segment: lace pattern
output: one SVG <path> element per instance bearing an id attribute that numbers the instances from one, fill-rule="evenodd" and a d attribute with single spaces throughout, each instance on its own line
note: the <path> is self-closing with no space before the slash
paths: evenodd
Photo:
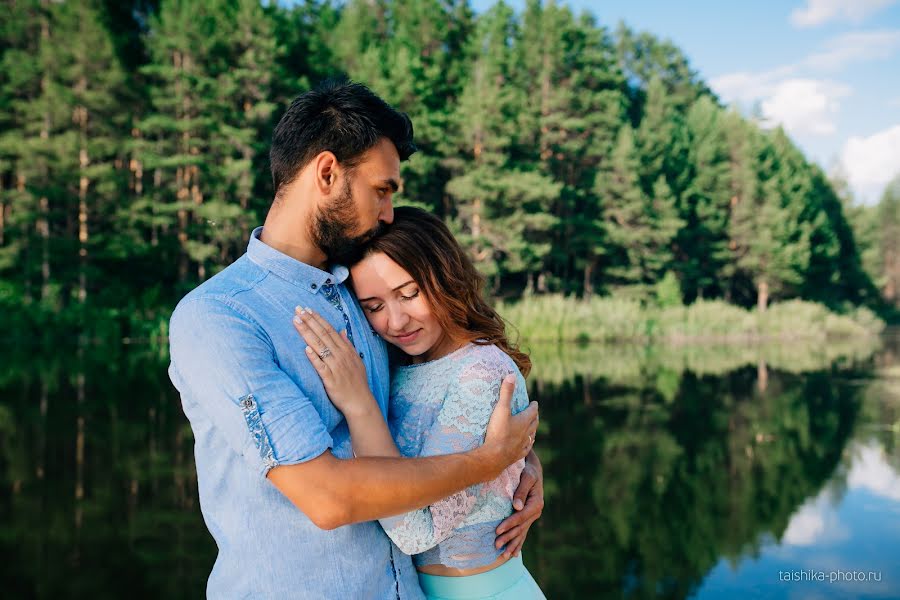
<path id="1" fill-rule="evenodd" d="M 467 451 L 482 444 L 490 416 L 497 401 L 502 380 L 508 373 L 517 373 L 517 384 L 513 402 L 513 413 L 524 409 L 528 403 L 525 383 L 512 360 L 498 347 L 470 344 L 436 361 L 394 369 L 392 376 L 390 419 L 391 432 L 404 456 L 429 456 Z M 511 501 L 525 462 L 520 461 L 507 468 L 496 480 L 470 487 L 420 510 L 381 520 L 382 527 L 402 551 L 414 555 L 416 565 L 439 564 L 459 568 L 471 568 L 492 563 L 501 553 L 494 546 L 496 524 L 512 513 Z"/>

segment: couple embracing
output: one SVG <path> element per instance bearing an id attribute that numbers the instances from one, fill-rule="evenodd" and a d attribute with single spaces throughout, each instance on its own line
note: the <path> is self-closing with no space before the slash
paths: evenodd
<path id="1" fill-rule="evenodd" d="M 201 511 L 219 551 L 206 588 L 209 598 L 531 599 L 544 597 L 519 557 L 526 533 L 543 508 L 542 468 L 532 449 L 538 418 L 536 404 L 528 402 L 524 378 L 530 369 L 530 359 L 507 338 L 504 322 L 481 296 L 481 278 L 442 220 L 416 208 L 392 208 L 392 195 L 399 188 L 399 164 L 415 151 L 411 121 L 360 84 L 328 83 L 295 99 L 275 128 L 270 155 L 276 196 L 263 226 L 252 231 L 246 254 L 183 298 L 170 320 L 170 374 L 193 430 Z"/>

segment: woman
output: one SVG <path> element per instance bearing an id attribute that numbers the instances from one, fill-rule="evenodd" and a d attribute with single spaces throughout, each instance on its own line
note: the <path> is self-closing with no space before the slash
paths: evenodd
<path id="1" fill-rule="evenodd" d="M 482 278 L 441 219 L 414 207 L 395 208 L 394 222 L 385 233 L 369 242 L 359 262 L 351 268 L 351 284 L 373 330 L 393 346 L 389 421 L 387 425 L 369 389 L 364 367 L 344 331 L 339 336 L 324 319 L 306 309 L 299 309 L 293 323 L 308 345 L 305 351 L 318 372 L 333 403 L 344 414 L 350 428 L 354 453 L 358 456 L 426 456 L 465 451 L 481 445 L 504 376 L 517 379 L 512 412 L 523 410 L 529 404 L 524 379 L 531 367 L 530 359 L 506 338 L 504 321 L 481 297 Z M 412 555 L 427 598 L 495 598 L 523 600 L 545 598 L 517 554 L 508 560 L 494 545 L 496 525 L 512 513 L 512 497 L 525 462 L 520 460 L 505 470 L 498 479 L 466 489 L 421 510 L 381 520 L 382 527 L 402 551 Z"/>

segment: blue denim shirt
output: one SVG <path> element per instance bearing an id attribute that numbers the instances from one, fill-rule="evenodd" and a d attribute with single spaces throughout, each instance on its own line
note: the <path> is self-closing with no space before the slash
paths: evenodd
<path id="1" fill-rule="evenodd" d="M 193 429 L 201 511 L 219 551 L 206 588 L 210 598 L 322 598 L 423 599 L 412 561 L 391 542 L 377 522 L 356 523 L 329 531 L 319 529 L 266 479 L 266 474 L 273 466 L 303 463 L 331 450 L 339 459 L 352 457 L 348 426 L 341 413 L 334 408 L 303 350 L 305 344 L 290 323 L 297 305 L 311 307 L 339 330 L 346 328 L 365 363 L 371 389 L 386 417 L 388 408 L 389 376 L 385 343 L 373 333 L 351 293 L 343 286 L 348 270 L 339 266 L 331 274 L 290 258 L 258 240 L 262 227 L 253 230 L 246 255 L 189 293 L 176 308 L 170 321 L 170 378 L 181 395 L 182 405 Z"/>

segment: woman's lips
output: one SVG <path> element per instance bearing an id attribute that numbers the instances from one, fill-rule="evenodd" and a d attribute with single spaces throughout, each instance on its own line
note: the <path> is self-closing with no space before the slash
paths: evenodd
<path id="1" fill-rule="evenodd" d="M 394 336 L 397 341 L 402 344 L 407 344 L 413 342 L 418 336 L 422 329 L 419 329 L 405 335 Z"/>

